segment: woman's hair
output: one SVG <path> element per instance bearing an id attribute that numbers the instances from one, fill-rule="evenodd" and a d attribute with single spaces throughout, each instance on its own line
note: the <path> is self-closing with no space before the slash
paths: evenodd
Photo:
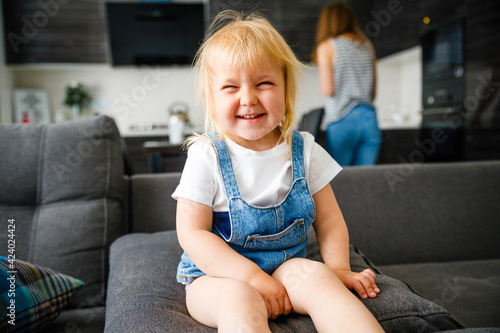
<path id="1" fill-rule="evenodd" d="M 195 58 L 195 69 L 198 77 L 199 91 L 204 105 L 206 122 L 205 123 L 206 131 L 218 131 L 220 136 L 224 138 L 225 132 L 217 122 L 215 115 L 215 104 L 213 98 L 213 85 L 214 67 L 217 59 L 224 59 L 228 65 L 235 69 L 256 70 L 266 65 L 269 61 L 280 66 L 283 70 L 285 82 L 285 112 L 284 117 L 280 125 L 281 135 L 279 142 L 286 141 L 290 144 L 292 135 L 296 122 L 295 102 L 297 91 L 297 82 L 299 70 L 302 66 L 284 39 L 270 23 L 267 19 L 256 12 L 246 15 L 233 10 L 228 10 L 220 13 L 210 27 L 208 35 L 200 47 Z"/>
<path id="2" fill-rule="evenodd" d="M 342 2 L 335 2 L 327 5 L 322 9 L 320 15 L 317 26 L 315 42 L 315 49 L 313 55 L 313 60 L 316 61 L 316 51 L 319 44 L 328 39 L 337 37 L 345 33 L 352 33 L 356 42 L 363 43 L 369 41 L 368 39 L 361 29 L 357 18 L 351 7 L 347 4 Z"/>

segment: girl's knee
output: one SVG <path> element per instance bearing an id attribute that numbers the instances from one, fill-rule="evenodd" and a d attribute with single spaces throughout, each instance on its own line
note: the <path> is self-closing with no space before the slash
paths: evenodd
<path id="1" fill-rule="evenodd" d="M 310 287 L 320 285 L 327 282 L 330 283 L 334 282 L 335 283 L 341 282 L 334 273 L 324 263 L 313 260 L 302 258 L 293 258 L 281 265 L 275 272 L 273 276 L 284 285 L 287 290 L 306 286 Z"/>
<path id="2" fill-rule="evenodd" d="M 224 293 L 221 298 L 221 306 L 227 306 L 231 310 L 236 310 L 241 307 L 247 308 L 266 309 L 266 305 L 262 297 L 259 292 L 247 283 L 241 281 L 235 280 L 228 280 L 225 285 L 225 289 Z"/>
<path id="3" fill-rule="evenodd" d="M 250 332 L 268 332 L 267 315 L 267 309 L 264 300 L 256 290 L 248 284 L 238 280 L 214 278 L 206 276 L 198 279 L 188 288 L 186 301 L 187 301 L 188 310 L 192 317 L 201 323 L 211 327 L 218 327 L 220 332 L 235 332 L 239 331 Z"/>
<path id="4" fill-rule="evenodd" d="M 226 291 L 225 294 L 229 297 L 248 299 L 255 298 L 261 298 L 259 292 L 247 283 L 242 281 L 228 279 L 225 283 L 225 287 Z"/>
<path id="5" fill-rule="evenodd" d="M 256 328 L 266 328 L 268 319 L 266 305 L 261 295 L 255 289 L 245 282 L 235 280 L 233 281 L 228 281 L 226 292 L 221 298 L 220 307 L 221 315 L 218 321 L 218 326 L 232 327 L 229 331 L 237 331 L 254 332 Z"/>

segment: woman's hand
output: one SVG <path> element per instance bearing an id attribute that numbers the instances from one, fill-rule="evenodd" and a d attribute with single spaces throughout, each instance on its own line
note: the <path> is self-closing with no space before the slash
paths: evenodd
<path id="1" fill-rule="evenodd" d="M 263 271 L 256 274 L 249 280 L 249 284 L 259 292 L 266 304 L 269 318 L 273 319 L 282 314 L 287 315 L 291 312 L 292 306 L 286 290 L 282 284 L 264 272 Z"/>
<path id="2" fill-rule="evenodd" d="M 354 289 L 358 293 L 361 298 L 365 299 L 369 297 L 372 298 L 376 297 L 380 290 L 376 285 L 376 276 L 374 272 L 370 269 L 366 269 L 361 272 L 357 273 L 349 270 L 345 270 L 335 271 L 336 274 L 346 287 L 350 289 Z"/>

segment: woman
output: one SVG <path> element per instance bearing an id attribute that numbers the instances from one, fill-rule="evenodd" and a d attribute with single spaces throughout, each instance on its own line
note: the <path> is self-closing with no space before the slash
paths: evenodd
<path id="1" fill-rule="evenodd" d="M 341 166 L 353 165 L 373 165 L 376 161 L 381 142 L 381 137 L 373 104 L 376 88 L 375 53 L 371 43 L 361 30 L 357 19 L 351 8 L 346 3 L 332 3 L 323 8 L 319 19 L 316 36 L 316 46 L 313 58 L 318 64 L 321 92 L 328 97 L 325 106 L 325 114 L 323 118 L 322 129 L 326 131 L 327 140 L 326 149 Z"/>

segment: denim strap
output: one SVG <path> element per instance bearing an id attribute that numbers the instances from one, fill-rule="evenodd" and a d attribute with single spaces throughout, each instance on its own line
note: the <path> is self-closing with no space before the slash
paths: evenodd
<path id="1" fill-rule="evenodd" d="M 219 165 L 219 171 L 223 180 L 228 200 L 241 197 L 232 165 L 232 163 L 229 151 L 223 139 L 219 136 L 218 132 L 210 132 L 205 134 L 210 140 L 215 150 L 217 158 Z"/>
<path id="2" fill-rule="evenodd" d="M 298 179 L 305 178 L 304 164 L 303 153 L 303 139 L 301 135 L 298 131 L 294 130 L 293 132 L 292 147 L 292 160 L 293 182 L 294 182 Z"/>

